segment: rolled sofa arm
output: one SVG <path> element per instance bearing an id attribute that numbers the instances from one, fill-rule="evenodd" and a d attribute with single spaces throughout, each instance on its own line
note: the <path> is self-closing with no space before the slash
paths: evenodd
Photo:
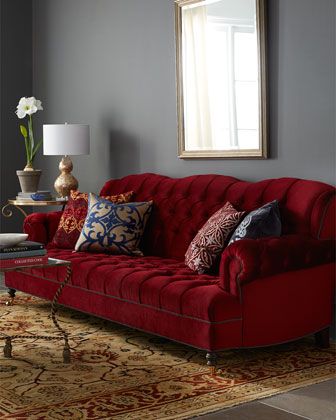
<path id="1" fill-rule="evenodd" d="M 32 241 L 40 242 L 45 244 L 49 243 L 52 239 L 57 229 L 62 213 L 62 211 L 55 211 L 57 212 L 41 213 L 33 213 L 27 216 L 24 221 L 23 226 L 24 232 L 28 234 L 28 239 Z"/>
<path id="2" fill-rule="evenodd" d="M 235 242 L 226 248 L 223 253 L 220 264 L 220 286 L 226 291 L 234 295 L 239 296 L 241 285 L 263 277 L 306 268 L 329 263 L 335 261 L 335 240 L 318 240 L 310 237 L 299 235 L 287 235 L 289 236 L 263 238 L 259 239 L 245 239 Z"/>

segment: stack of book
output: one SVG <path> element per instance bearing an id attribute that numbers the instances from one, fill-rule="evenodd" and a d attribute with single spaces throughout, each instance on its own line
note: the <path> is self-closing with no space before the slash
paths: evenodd
<path id="1" fill-rule="evenodd" d="M 39 265 L 48 261 L 47 251 L 42 243 L 30 241 L 24 241 L 17 245 L 13 246 L 0 245 L 0 268 L 9 268 L 17 266 Z"/>
<path id="2" fill-rule="evenodd" d="M 51 201 L 55 199 L 52 195 L 50 191 L 38 191 L 35 193 L 29 192 L 23 193 L 25 192 L 18 192 L 18 195 L 16 196 L 16 200 L 21 201 Z"/>

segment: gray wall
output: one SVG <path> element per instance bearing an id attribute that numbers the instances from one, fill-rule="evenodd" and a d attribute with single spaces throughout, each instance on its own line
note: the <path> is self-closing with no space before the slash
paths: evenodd
<path id="1" fill-rule="evenodd" d="M 269 0 L 270 124 L 271 160 L 205 160 L 185 161 L 177 158 L 177 130 L 175 84 L 174 1 L 167 0 L 34 0 L 34 94 L 44 102 L 45 110 L 40 116 L 45 123 L 77 122 L 91 124 L 91 155 L 74 158 L 75 171 L 82 189 L 97 191 L 106 179 L 139 172 L 150 171 L 176 176 L 204 173 L 220 173 L 250 180 L 256 180 L 270 177 L 293 176 L 320 180 L 334 184 L 335 129 L 335 0 Z M 44 187 L 49 187 L 56 176 L 58 157 L 42 157 L 39 164 L 45 171 L 43 178 Z"/>
<path id="2" fill-rule="evenodd" d="M 0 205 L 4 205 L 8 197 L 15 197 L 20 188 L 16 173 L 16 169 L 23 169 L 26 163 L 24 142 L 19 130 L 19 121 L 15 113 L 17 103 L 22 96 L 32 96 L 32 0 L 0 0 L 0 18 L 1 22 L 0 43 L 0 89 L 1 93 L 0 106 L 0 167 L 1 171 L 0 190 Z M 0 232 L 22 231 L 22 214 L 14 211 L 13 217 L 8 219 L 0 217 Z"/>
<path id="3" fill-rule="evenodd" d="M 42 123 L 78 122 L 91 124 L 91 156 L 74 157 L 74 171 L 83 190 L 98 191 L 106 179 L 139 172 L 150 171 L 176 176 L 210 172 L 231 175 L 242 179 L 255 180 L 271 177 L 292 176 L 315 179 L 335 184 L 335 0 L 269 0 L 270 126 L 271 160 L 206 160 L 184 161 L 177 158 L 177 130 L 175 84 L 174 0 L 0 0 L 1 22 L 1 142 L 1 204 L 9 197 L 15 196 L 20 188 L 14 171 L 24 166 L 24 150 L 18 130 L 18 121 L 14 113 L 18 99 L 22 96 L 34 95 L 43 101 L 45 110 L 38 114 L 37 135 L 41 134 Z M 35 166 L 44 169 L 40 188 L 51 189 L 58 172 L 58 158 L 40 155 Z M 14 219 L 1 219 L 1 231 L 21 230 L 22 217 L 17 212 Z M 33 6 L 33 30 L 32 25 L 32 2 Z"/>

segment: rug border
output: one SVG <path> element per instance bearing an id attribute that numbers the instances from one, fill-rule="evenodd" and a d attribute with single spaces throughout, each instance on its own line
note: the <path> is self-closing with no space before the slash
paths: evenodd
<path id="1" fill-rule="evenodd" d="M 295 384 L 289 385 L 266 396 L 256 399 L 252 397 L 244 399 L 244 401 L 235 402 L 231 403 L 224 407 L 217 407 L 220 403 L 213 405 L 213 409 L 207 410 L 206 411 L 202 408 L 195 410 L 191 412 L 187 415 L 183 414 L 177 415 L 172 416 L 160 417 L 160 420 L 187 420 L 193 418 L 197 418 L 207 414 L 212 414 L 224 410 L 239 406 L 243 404 L 248 403 L 265 400 L 265 399 L 297 389 L 304 388 L 308 386 L 318 384 L 332 379 L 336 379 L 336 374 L 328 374 L 322 378 L 318 378 L 314 380 L 305 380 L 299 384 Z"/>

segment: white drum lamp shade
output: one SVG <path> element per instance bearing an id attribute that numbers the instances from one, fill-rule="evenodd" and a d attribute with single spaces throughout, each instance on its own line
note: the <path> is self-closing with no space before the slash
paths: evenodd
<path id="1" fill-rule="evenodd" d="M 90 131 L 88 125 L 80 124 L 66 124 L 53 124 L 43 125 L 43 151 L 44 155 L 62 155 L 64 156 L 59 164 L 60 174 L 56 180 L 54 186 L 58 194 L 62 197 L 67 197 L 70 195 L 70 191 L 78 189 L 78 181 L 71 173 L 73 165 L 69 155 L 88 155 L 90 152 Z"/>
<path id="2" fill-rule="evenodd" d="M 43 125 L 43 155 L 88 155 L 90 152 L 90 134 L 89 125 L 79 124 L 50 124 L 46 125 Z"/>

